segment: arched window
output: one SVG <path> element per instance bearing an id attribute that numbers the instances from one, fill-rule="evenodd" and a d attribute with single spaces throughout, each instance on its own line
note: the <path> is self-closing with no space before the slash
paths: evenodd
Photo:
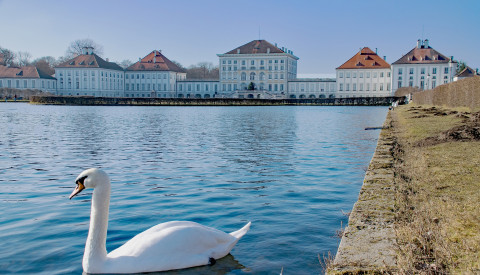
<path id="1" fill-rule="evenodd" d="M 265 75 L 262 71 L 260 74 L 260 80 L 265 80 Z"/>
<path id="2" fill-rule="evenodd" d="M 246 73 L 244 72 L 242 72 L 241 76 L 241 80 L 246 80 Z"/>
<path id="3" fill-rule="evenodd" d="M 255 80 L 255 78 L 256 74 L 253 72 L 251 72 L 250 75 L 250 80 Z"/>

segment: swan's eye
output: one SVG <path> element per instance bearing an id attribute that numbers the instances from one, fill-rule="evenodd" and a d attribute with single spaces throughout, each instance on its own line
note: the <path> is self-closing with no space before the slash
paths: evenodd
<path id="1" fill-rule="evenodd" d="M 83 186 L 84 184 L 85 179 L 89 176 L 85 176 L 77 180 L 76 184 L 78 185 L 80 182 Z"/>

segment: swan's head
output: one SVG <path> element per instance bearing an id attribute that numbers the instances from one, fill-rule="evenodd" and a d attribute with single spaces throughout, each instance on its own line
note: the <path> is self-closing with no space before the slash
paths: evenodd
<path id="1" fill-rule="evenodd" d="M 103 171 L 96 168 L 92 168 L 86 170 L 79 174 L 75 181 L 77 185 L 75 189 L 71 194 L 69 198 L 72 198 L 78 194 L 83 190 L 87 188 L 95 188 L 101 185 L 106 185 L 111 184 L 108 175 Z"/>

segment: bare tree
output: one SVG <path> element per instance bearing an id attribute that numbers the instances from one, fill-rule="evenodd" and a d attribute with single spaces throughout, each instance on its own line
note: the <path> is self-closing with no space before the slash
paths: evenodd
<path id="1" fill-rule="evenodd" d="M 12 66 L 14 65 L 15 57 L 15 53 L 12 51 L 8 49 L 0 47 L 0 53 L 4 54 L 3 55 L 3 62 L 5 66 Z"/>
<path id="2" fill-rule="evenodd" d="M 180 63 L 174 60 L 171 60 L 171 62 L 178 66 L 180 68 L 184 70 L 186 70 L 186 68 Z"/>
<path id="3" fill-rule="evenodd" d="M 201 62 L 196 65 L 194 65 L 190 66 L 187 70 L 187 78 L 190 79 L 215 79 L 219 78 L 219 74 L 218 67 L 209 62 Z"/>
<path id="4" fill-rule="evenodd" d="M 31 63 L 32 55 L 29 53 L 20 51 L 15 54 L 15 63 L 19 66 L 21 67 L 30 65 Z"/>
<path id="5" fill-rule="evenodd" d="M 49 75 L 53 75 L 55 72 L 54 68 L 58 63 L 56 59 L 54 57 L 50 56 L 46 56 L 37 59 L 32 62 L 32 64 L 42 71 L 49 74 Z"/>
<path id="6" fill-rule="evenodd" d="M 133 64 L 133 62 L 127 59 L 124 60 L 119 63 L 118 62 L 119 66 L 120 66 L 124 69 L 125 69 Z"/>
<path id="7" fill-rule="evenodd" d="M 97 43 L 90 39 L 86 38 L 87 39 L 79 39 L 72 42 L 70 44 L 66 51 L 66 57 L 71 58 L 75 57 L 75 56 L 83 54 L 83 49 L 86 47 L 90 47 L 94 48 L 94 53 L 100 56 L 104 55 L 103 54 L 103 46 Z"/>

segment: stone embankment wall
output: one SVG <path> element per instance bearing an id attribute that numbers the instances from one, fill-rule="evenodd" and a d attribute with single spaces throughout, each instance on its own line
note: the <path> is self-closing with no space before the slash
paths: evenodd
<path id="1" fill-rule="evenodd" d="M 314 105 L 337 106 L 386 106 L 402 98 L 394 97 L 348 98 L 328 99 L 263 99 L 246 99 L 224 98 L 199 99 L 191 98 L 116 98 L 69 96 L 65 97 L 59 96 L 32 96 L 29 103 L 36 104 L 63 105 L 106 105 L 110 106 L 121 105 L 156 106 L 246 106 L 263 106 L 286 105 Z"/>
<path id="2" fill-rule="evenodd" d="M 389 113 L 382 129 L 375 152 L 365 176 L 358 200 L 355 204 L 349 218 L 349 222 L 344 231 L 333 265 L 327 270 L 327 274 L 355 274 L 393 272 L 396 267 L 396 254 L 395 250 L 396 236 L 394 229 L 394 205 L 395 201 L 394 178 L 392 149 L 394 145 L 393 129 L 390 127 L 391 121 Z"/>

